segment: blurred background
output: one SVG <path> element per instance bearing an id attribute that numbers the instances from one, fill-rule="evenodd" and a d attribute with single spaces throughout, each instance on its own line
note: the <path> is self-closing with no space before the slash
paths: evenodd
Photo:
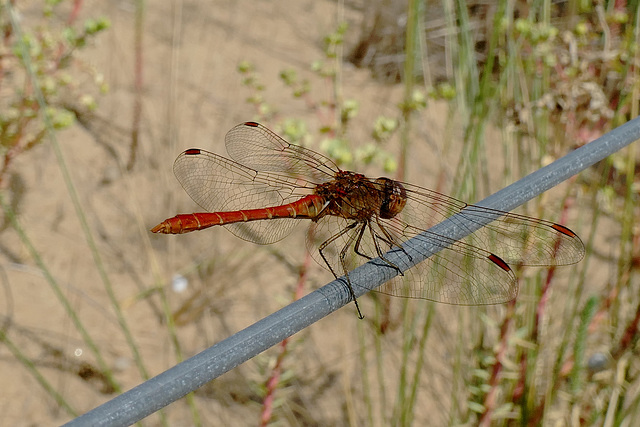
<path id="1" fill-rule="evenodd" d="M 2 33 L 0 64 L 0 340 L 0 405 L 6 425 L 61 424 L 89 410 L 225 338 L 331 280 L 332 276 L 305 254 L 305 227 L 302 223 L 287 239 L 274 245 L 254 246 L 219 228 L 180 236 L 152 235 L 148 229 L 174 214 L 200 211 L 172 175 L 172 162 L 182 150 L 196 146 L 225 156 L 224 134 L 238 123 L 255 119 L 290 141 L 324 153 L 345 169 L 411 182 L 473 203 L 638 115 L 639 11 L 637 2 L 544 2 L 242 1 L 35 1 L 7 2 L 0 6 Z M 640 416 L 638 322 L 640 318 L 639 158 L 635 144 L 535 199 L 517 212 L 563 224 L 580 234 L 588 253 L 575 267 L 519 269 L 520 295 L 514 304 L 464 308 L 372 294 L 359 300 L 366 319 L 359 321 L 351 304 L 144 420 L 144 425 L 629 425 Z"/>

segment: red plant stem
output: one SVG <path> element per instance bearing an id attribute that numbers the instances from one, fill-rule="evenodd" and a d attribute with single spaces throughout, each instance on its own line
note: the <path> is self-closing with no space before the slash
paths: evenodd
<path id="1" fill-rule="evenodd" d="M 617 292 L 614 288 L 604 301 L 603 301 L 599 310 L 593 317 L 588 328 L 589 333 L 594 333 L 597 329 L 597 325 L 601 323 L 606 319 L 606 315 L 611 305 L 613 300 L 617 298 Z M 570 356 L 562 365 L 558 373 L 558 377 L 552 387 L 553 392 L 557 391 L 562 383 L 562 380 L 568 377 L 573 369 L 574 363 L 573 356 Z M 540 425 L 540 421 L 544 412 L 546 401 L 544 397 L 543 397 L 532 413 L 527 425 L 536 426 Z M 640 312 L 640 305 L 637 310 Z"/>
<path id="2" fill-rule="evenodd" d="M 531 338 L 533 343 L 537 343 L 540 331 L 540 327 L 546 306 L 549 299 L 549 291 L 552 279 L 555 273 L 556 267 L 554 266 L 548 267 L 546 279 L 541 291 L 541 295 L 536 308 L 536 312 L 535 316 L 534 325 Z"/>
<path id="3" fill-rule="evenodd" d="M 271 418 L 273 410 L 273 402 L 275 398 L 275 392 L 277 388 L 281 371 L 283 361 L 287 351 L 288 338 L 285 338 L 280 344 L 280 352 L 277 358 L 276 363 L 269 378 L 266 383 L 266 387 L 267 393 L 263 401 L 262 412 L 261 411 L 260 424 L 262 426 L 266 426 Z"/>
<path id="4" fill-rule="evenodd" d="M 30 79 L 26 79 L 24 85 L 23 93 L 25 94 L 21 100 L 19 107 L 19 119 L 16 131 L 15 132 L 10 141 L 6 141 L 8 147 L 4 157 L 2 166 L 0 169 L 0 188 L 4 188 L 5 183 L 5 179 L 12 161 L 16 156 L 23 152 L 26 148 L 24 143 L 21 144 L 23 138 L 25 134 L 25 129 L 29 121 L 30 120 L 25 118 L 25 112 L 28 106 L 26 101 L 27 97 L 31 95 L 33 90 Z M 39 105 L 34 102 L 31 106 L 34 110 L 34 112 L 39 110 Z"/>
<path id="5" fill-rule="evenodd" d="M 503 321 L 500 334 L 501 338 L 500 346 L 496 354 L 496 359 L 489 382 L 490 389 L 485 398 L 484 405 L 485 410 L 479 421 L 479 425 L 483 426 L 487 426 L 491 425 L 491 415 L 496 404 L 496 396 L 498 388 L 499 377 L 503 367 L 502 361 L 505 355 L 508 344 L 508 327 L 512 323 L 515 312 L 515 299 L 507 305 L 507 313 Z M 551 281 L 555 271 L 555 267 L 550 267 L 542 290 L 540 299 L 536 308 L 534 327 L 532 334 L 532 341 L 537 342 L 541 320 L 549 297 L 549 292 Z M 527 358 L 526 353 L 522 353 L 520 361 L 520 377 L 511 397 L 512 401 L 516 401 L 520 400 L 525 390 Z"/>
<path id="6" fill-rule="evenodd" d="M 502 360 L 504 359 L 508 346 L 508 337 L 509 327 L 513 321 L 515 310 L 516 299 L 514 299 L 507 304 L 507 312 L 501 326 L 500 333 L 501 341 L 498 349 L 495 355 L 496 361 L 493 367 L 491 375 L 488 382 L 490 388 L 485 398 L 483 405 L 485 409 L 480 418 L 478 425 L 483 427 L 491 425 L 491 416 L 496 405 L 498 388 L 500 376 L 503 366 Z"/>
<path id="7" fill-rule="evenodd" d="M 541 296 L 536 308 L 536 313 L 533 332 L 532 330 L 532 342 L 537 343 L 540 330 L 540 327 L 545 308 L 549 299 L 549 292 L 552 280 L 554 276 L 556 268 L 555 266 L 551 266 L 548 270 L 545 282 L 541 291 Z M 564 201 L 562 210 L 558 224 L 564 224 L 567 222 L 567 218 L 570 202 L 569 197 L 566 197 Z M 557 251 L 559 242 L 557 242 L 555 250 Z"/>
<path id="8" fill-rule="evenodd" d="M 67 20 L 67 25 L 72 25 L 77 19 L 79 15 L 79 13 L 82 7 L 83 0 L 75 0 L 73 3 L 73 7 L 69 16 Z"/>
<path id="9" fill-rule="evenodd" d="M 57 51 L 54 57 L 53 65 L 49 68 L 47 72 L 51 74 L 58 70 L 64 57 L 70 53 L 70 51 L 66 49 L 66 45 L 63 41 L 59 41 L 57 45 Z M 74 0 L 72 9 L 67 19 L 66 24 L 67 26 L 71 27 L 77 19 L 83 4 L 83 0 Z"/>
<path id="10" fill-rule="evenodd" d="M 631 345 L 633 341 L 638 339 L 638 327 L 640 323 L 640 304 L 636 307 L 636 312 L 635 316 L 632 320 L 627 326 L 621 338 L 617 348 L 613 353 L 612 351 L 612 358 L 617 361 L 627 349 L 628 350 Z"/>
<path id="11" fill-rule="evenodd" d="M 541 322 L 547 302 L 549 298 L 549 290 L 552 277 L 554 276 L 555 271 L 555 267 L 551 266 L 548 270 L 547 278 L 543 287 L 541 296 L 537 306 L 534 324 L 534 328 L 532 332 L 532 343 L 537 343 L 539 335 Z M 522 353 L 520 367 L 521 365 L 520 377 L 518 385 L 514 391 L 513 400 L 520 400 L 524 391 L 526 380 L 527 353 Z M 537 425 L 544 411 L 544 397 L 540 405 L 538 405 L 531 418 L 529 424 L 530 425 Z M 535 420 L 532 424 L 531 420 Z M 569 371 L 567 371 L 567 376 Z"/>
<path id="12" fill-rule="evenodd" d="M 488 426 L 491 424 L 491 414 L 496 404 L 496 397 L 499 375 L 502 369 L 502 360 L 506 351 L 507 345 L 507 339 L 508 325 L 512 322 L 515 311 L 515 300 L 508 304 L 508 311 L 501 327 L 501 342 L 500 347 L 496 355 L 496 362 L 493 368 L 492 374 L 489 380 L 490 389 L 485 398 L 484 406 L 485 410 L 480 419 L 479 425 Z M 531 341 L 537 343 L 543 315 L 549 299 L 550 286 L 555 272 L 555 266 L 551 266 L 548 270 L 544 285 L 541 290 L 541 295 L 536 308 L 534 324 Z M 527 367 L 527 353 L 523 352 L 519 362 L 520 370 L 520 374 L 518 382 L 514 388 L 511 398 L 511 402 L 516 402 L 522 399 L 526 387 Z M 565 224 L 569 205 L 568 198 L 566 198 L 564 204 L 559 224 Z M 544 405 L 538 407 L 533 417 L 541 416 Z"/>
<path id="13" fill-rule="evenodd" d="M 270 421 L 273 411 L 273 404 L 275 397 L 275 392 L 278 386 L 280 376 L 284 359 L 287 353 L 287 345 L 289 341 L 289 338 L 285 338 L 280 344 L 280 352 L 278 356 L 274 367 L 269 378 L 266 383 L 266 394 L 263 401 L 262 410 L 260 418 L 260 426 L 266 426 Z M 303 266 L 300 268 L 298 280 L 294 296 L 294 300 L 297 300 L 302 297 L 307 276 L 307 272 L 311 259 L 310 253 L 307 250 Z"/>

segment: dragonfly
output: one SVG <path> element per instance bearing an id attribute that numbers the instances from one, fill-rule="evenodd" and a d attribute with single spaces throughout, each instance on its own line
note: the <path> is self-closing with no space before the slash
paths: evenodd
<path id="1" fill-rule="evenodd" d="M 416 185 L 383 177 L 371 179 L 362 174 L 341 169 L 328 157 L 310 149 L 290 143 L 259 123 L 246 121 L 227 132 L 225 143 L 230 159 L 198 148 L 188 149 L 178 156 L 173 167 L 174 174 L 188 195 L 207 212 L 180 214 L 165 220 L 150 230 L 155 233 L 181 234 L 220 225 L 242 239 L 259 244 L 272 244 L 286 237 L 301 220 L 311 220 L 306 245 L 317 262 L 325 266 L 337 278 L 344 277 L 358 314 L 362 316 L 349 275 L 352 270 L 363 263 L 376 259 L 397 272 L 395 279 L 375 290 L 392 296 L 422 299 L 457 305 L 484 305 L 506 303 L 518 297 L 518 282 L 514 270 L 523 266 L 557 266 L 575 264 L 583 258 L 586 249 L 578 235 L 563 225 L 540 219 L 474 205 Z M 407 270 L 414 256 L 402 245 L 411 237 L 440 251 Z M 447 218 L 470 235 L 459 241 L 428 229 Z M 395 255 L 392 260 L 387 254 L 392 250 Z"/>

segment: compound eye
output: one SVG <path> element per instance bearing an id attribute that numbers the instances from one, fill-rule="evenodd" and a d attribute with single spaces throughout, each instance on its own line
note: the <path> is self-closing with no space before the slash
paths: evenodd
<path id="1" fill-rule="evenodd" d="M 380 210 L 380 217 L 384 219 L 390 219 L 394 217 L 402 211 L 406 205 L 407 201 L 406 189 L 399 182 L 386 178 L 380 178 L 375 181 L 382 186 L 382 192 L 383 198 Z"/>

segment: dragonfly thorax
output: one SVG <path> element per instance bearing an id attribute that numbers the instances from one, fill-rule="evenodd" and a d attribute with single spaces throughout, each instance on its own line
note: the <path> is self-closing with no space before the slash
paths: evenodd
<path id="1" fill-rule="evenodd" d="M 376 216 L 386 219 L 392 218 L 402 211 L 406 203 L 406 191 L 400 183 L 387 178 L 380 178 L 373 181 L 363 175 L 352 172 L 340 171 L 332 181 L 322 184 L 315 189 L 314 193 L 325 200 L 326 205 L 316 220 L 325 215 L 337 216 L 362 222 L 366 222 Z"/>

